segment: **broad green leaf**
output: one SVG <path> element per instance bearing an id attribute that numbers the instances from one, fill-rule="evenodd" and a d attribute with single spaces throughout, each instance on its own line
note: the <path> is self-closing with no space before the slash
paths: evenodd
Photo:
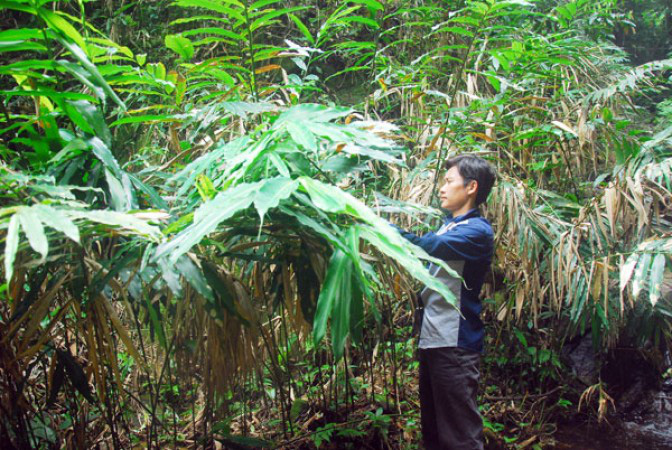
<path id="1" fill-rule="evenodd" d="M 0 95 L 1 95 L 8 99 L 17 96 L 32 96 L 36 97 L 45 96 L 51 98 L 57 98 L 77 100 L 85 100 L 95 102 L 95 98 L 90 95 L 74 92 L 60 92 L 49 89 L 41 89 L 39 90 L 0 90 Z"/>
<path id="2" fill-rule="evenodd" d="M 377 320 L 379 320 L 373 297 L 370 291 L 370 285 L 362 270 L 362 264 L 367 264 L 360 258 L 360 240 L 358 227 L 354 226 L 349 228 L 346 234 L 346 240 L 353 263 L 352 280 L 352 292 L 350 298 L 349 305 L 337 303 L 334 317 L 339 319 L 344 316 L 347 316 L 349 321 L 348 331 L 356 342 L 361 341 L 364 312 L 363 298 L 365 294 L 370 298 L 372 309 Z M 338 357 L 342 354 L 345 343 L 345 336 L 335 335 L 333 337 L 334 354 Z M 336 330 L 344 328 L 347 324 L 334 323 Z"/>
<path id="3" fill-rule="evenodd" d="M 269 160 L 278 171 L 279 174 L 284 177 L 290 177 L 290 171 L 288 166 L 285 162 L 283 158 L 281 158 L 276 152 L 272 152 L 268 154 Z"/>
<path id="4" fill-rule="evenodd" d="M 183 196 L 192 189 L 198 176 L 217 166 L 218 162 L 222 159 L 225 154 L 237 153 L 251 141 L 248 137 L 242 136 L 216 148 L 216 149 L 201 156 L 190 163 L 181 170 L 173 175 L 168 181 L 168 184 L 181 183 L 176 195 Z"/>
<path id="5" fill-rule="evenodd" d="M 359 246 L 358 227 L 349 227 L 346 238 L 349 253 L 337 249 L 332 256 L 323 285 L 320 292 L 314 322 L 313 335 L 316 343 L 323 338 L 326 331 L 327 321 L 331 317 L 332 350 L 337 361 L 342 356 L 348 334 L 352 333 L 354 338 L 358 339 L 361 334 L 361 320 L 363 313 L 362 291 L 359 285 L 360 281 L 359 266 Z"/>
<path id="6" fill-rule="evenodd" d="M 36 14 L 36 10 L 25 2 L 19 1 L 13 2 L 15 1 L 0 1 L 0 10 L 7 9 L 15 10 L 24 12 L 35 15 Z"/>
<path id="7" fill-rule="evenodd" d="M 9 29 L 0 31 L 0 42 L 8 42 L 20 40 L 29 40 L 31 39 L 42 40 L 43 38 L 42 30 L 34 28 L 20 28 L 16 29 Z"/>
<path id="8" fill-rule="evenodd" d="M 5 276 L 7 283 L 11 280 L 13 272 L 14 263 L 19 242 L 19 219 L 18 214 L 14 214 L 10 219 L 7 231 L 4 254 Z"/>
<path id="9" fill-rule="evenodd" d="M 72 220 L 60 211 L 48 205 L 41 204 L 31 207 L 37 214 L 39 218 L 44 224 L 61 232 L 74 241 L 78 243 L 80 242 L 79 228 L 72 222 Z"/>
<path id="10" fill-rule="evenodd" d="M 303 225 L 311 229 L 319 235 L 326 239 L 334 247 L 344 252 L 347 252 L 347 247 L 337 236 L 335 231 L 328 228 L 320 222 L 295 209 L 280 205 L 280 210 L 286 214 L 294 217 Z"/>
<path id="11" fill-rule="evenodd" d="M 287 178 L 278 178 L 266 180 L 255 195 L 254 201 L 254 205 L 259 215 L 262 222 L 266 213 L 269 209 L 277 207 L 281 201 L 289 197 L 295 192 L 299 185 L 298 181 Z"/>
<path id="12" fill-rule="evenodd" d="M 81 35 L 69 22 L 62 17 L 52 11 L 42 8 L 38 9 L 38 15 L 43 18 L 50 28 L 61 33 L 73 41 L 78 46 L 82 49 L 86 49 L 86 44 L 83 37 Z"/>
<path id="13" fill-rule="evenodd" d="M 226 111 L 244 118 L 246 118 L 248 114 L 256 114 L 275 110 L 276 106 L 270 103 L 260 102 L 256 103 L 246 102 L 223 102 L 222 106 Z"/>
<path id="14" fill-rule="evenodd" d="M 176 269 L 198 293 L 210 301 L 214 300 L 214 295 L 210 286 L 207 282 L 201 271 L 187 255 L 182 255 L 175 264 Z"/>
<path id="15" fill-rule="evenodd" d="M 556 10 L 559 14 L 563 16 L 563 18 L 567 20 L 571 20 L 573 18 L 573 14 L 564 6 L 561 5 L 556 8 Z"/>
<path id="16" fill-rule="evenodd" d="M 130 205 L 127 201 L 126 193 L 121 181 L 107 168 L 105 170 L 105 177 L 110 195 L 110 199 L 109 200 L 113 208 L 117 211 L 127 211 L 130 209 Z"/>
<path id="17" fill-rule="evenodd" d="M 83 140 L 78 138 L 72 140 L 55 155 L 51 159 L 48 163 L 56 166 L 73 156 L 81 154 L 85 150 L 87 150 L 91 147 Z"/>
<path id="18" fill-rule="evenodd" d="M 310 197 L 315 206 L 326 212 L 341 213 L 345 211 L 346 205 L 346 200 L 340 195 L 332 195 L 333 191 L 329 186 L 314 180 L 307 178 L 301 178 L 301 183 Z"/>
<path id="19" fill-rule="evenodd" d="M 162 235 L 159 229 L 143 220 L 135 217 L 131 214 L 105 210 L 95 210 L 91 211 L 81 210 L 64 210 L 63 212 L 72 219 L 83 220 L 122 228 L 139 235 L 145 236 L 155 241 L 162 241 Z"/>
<path id="20" fill-rule="evenodd" d="M 186 62 L 190 61 L 194 54 L 194 47 L 191 41 L 187 38 L 183 36 L 177 35 L 167 35 L 165 38 L 165 43 L 166 47 L 172 50 L 176 53 Z"/>
<path id="21" fill-rule="evenodd" d="M 19 221 L 31 247 L 42 256 L 42 260 L 44 260 L 48 253 L 48 241 L 44 229 L 44 227 L 37 214 L 32 208 L 27 207 L 21 209 L 18 213 Z"/>
<path id="22" fill-rule="evenodd" d="M 265 7 L 274 4 L 279 3 L 283 0 L 259 0 L 249 5 L 249 9 L 252 11 L 258 10 Z"/>
<path id="23" fill-rule="evenodd" d="M 305 149 L 314 153 L 317 153 L 318 149 L 317 141 L 314 134 L 303 124 L 299 122 L 287 122 L 287 129 L 290 135 L 295 142 L 300 145 Z"/>
<path id="24" fill-rule="evenodd" d="M 110 145 L 112 137 L 102 113 L 102 111 L 95 105 L 89 102 L 81 100 L 77 101 L 73 101 L 69 102 L 81 115 L 89 124 L 95 132 L 95 135 L 108 145 Z"/>
<path id="25" fill-rule="evenodd" d="M 331 316 L 332 320 L 331 324 L 332 348 L 335 359 L 338 360 L 342 357 L 347 337 L 350 331 L 351 321 L 351 306 L 353 302 L 353 294 L 358 290 L 353 286 L 355 283 L 355 278 L 353 274 L 354 266 L 351 258 L 346 258 L 340 280 L 335 281 L 339 283 L 333 301 L 333 306 Z M 317 312 L 319 316 L 320 308 L 319 297 L 318 299 Z M 355 300 L 361 304 L 361 292 L 360 299 Z M 325 281 L 325 288 L 327 288 L 327 282 Z"/>
<path id="26" fill-rule="evenodd" d="M 98 87 L 102 88 L 108 96 L 110 96 L 121 108 L 125 110 L 125 105 L 101 75 L 96 66 L 91 62 L 86 54 L 81 47 L 63 39 L 59 39 L 62 45 L 66 47 L 74 57 L 78 60 L 85 70 L 91 74 L 92 79 Z"/>
<path id="27" fill-rule="evenodd" d="M 54 63 L 59 67 L 64 69 L 68 72 L 94 93 L 97 99 L 98 99 L 104 104 L 107 95 L 104 89 L 98 85 L 96 81 L 93 78 L 89 71 L 85 70 L 82 65 L 72 62 L 64 60 L 58 60 Z M 74 122 L 85 130 L 86 130 L 86 126 L 82 127 L 81 123 Z"/>
<path id="28" fill-rule="evenodd" d="M 246 322 L 238 312 L 235 305 L 235 299 L 236 293 L 232 291 L 227 282 L 223 280 L 219 273 L 216 265 L 207 261 L 201 261 L 203 273 L 208 283 L 214 294 L 220 301 L 228 313 L 238 318 L 238 319 Z"/>
<path id="29" fill-rule="evenodd" d="M 264 182 L 244 183 L 221 192 L 212 200 L 205 203 L 195 211 L 193 223 L 178 234 L 171 240 L 162 244 L 156 249 L 155 260 L 163 256 L 167 257 L 173 263 L 181 256 L 202 240 L 208 234 L 215 230 L 218 225 L 238 212 L 248 208 L 254 200 L 254 195 Z"/>
<path id="30" fill-rule="evenodd" d="M 91 148 L 94 155 L 102 162 L 104 166 L 113 173 L 116 178 L 121 179 L 122 175 L 121 169 L 115 157 L 105 143 L 97 137 L 93 137 L 87 141 Z"/>
<path id="31" fill-rule="evenodd" d="M 356 155 L 365 156 L 371 159 L 402 166 L 404 165 L 403 161 L 398 159 L 391 155 L 383 151 L 357 145 L 348 144 L 342 148 L 342 152 L 344 153 Z"/>
<path id="32" fill-rule="evenodd" d="M 313 325 L 313 337 L 316 343 L 320 342 L 326 333 L 327 323 L 328 319 L 332 312 L 334 302 L 336 299 L 343 300 L 345 295 L 349 296 L 351 294 L 352 272 L 353 262 L 343 251 L 336 249 L 331 257 L 324 282 L 321 288 L 317 304 L 317 308 Z M 348 297 L 345 301 L 349 301 Z"/>
<path id="33" fill-rule="evenodd" d="M 39 43 L 35 42 L 27 41 L 22 41 L 19 40 L 15 41 L 4 41 L 0 42 L 0 53 L 12 52 L 16 52 L 35 51 L 42 52 L 47 50 L 47 47 Z"/>
<path id="34" fill-rule="evenodd" d="M 185 17 L 174 20 L 168 25 L 172 25 L 170 26 L 181 24 L 193 22 L 210 21 L 216 21 L 224 23 L 231 23 L 229 19 L 211 15 L 197 15 L 195 16 Z"/>
<path id="35" fill-rule="evenodd" d="M 174 295 L 178 297 L 182 295 L 182 285 L 179 274 L 176 270 L 174 262 L 170 262 L 167 258 L 159 258 L 157 262 L 160 268 L 161 272 L 161 276 L 170 290 L 172 291 Z"/>
<path id="36" fill-rule="evenodd" d="M 129 179 L 136 188 L 143 193 L 148 196 L 151 201 L 151 205 L 155 208 L 166 210 L 168 209 L 168 206 L 164 199 L 158 194 L 155 188 L 150 185 L 144 183 L 139 177 L 132 173 L 126 173 Z"/>
<path id="37" fill-rule="evenodd" d="M 398 262 L 408 273 L 426 286 L 438 293 L 448 301 L 451 305 L 456 306 L 457 302 L 454 294 L 447 287 L 431 274 L 422 263 L 419 258 L 430 260 L 444 269 L 452 276 L 460 279 L 459 275 L 442 261 L 430 257 L 423 250 L 407 241 L 389 226 L 387 228 L 397 235 L 391 234 L 386 230 L 365 226 L 361 226 L 361 237 L 370 243 L 383 253 Z"/>
<path id="38" fill-rule="evenodd" d="M 443 296 L 450 304 L 455 305 L 455 296 L 445 285 L 432 276 L 420 260 L 429 261 L 439 266 L 452 276 L 459 278 L 461 277 L 443 261 L 437 258 L 432 257 L 419 247 L 412 244 L 404 238 L 385 221 L 379 217 L 367 206 L 349 194 L 334 186 L 327 185 L 318 181 L 303 177 L 299 180 L 317 207 L 329 212 L 347 214 L 366 222 L 369 226 L 361 225 L 361 237 L 368 241 L 384 253 L 399 262 L 412 276 Z"/>

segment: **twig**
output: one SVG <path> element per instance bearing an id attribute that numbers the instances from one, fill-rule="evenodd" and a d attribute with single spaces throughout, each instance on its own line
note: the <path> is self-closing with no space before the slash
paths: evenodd
<path id="1" fill-rule="evenodd" d="M 482 395 L 484 399 L 490 401 L 516 400 L 529 399 L 537 399 L 549 396 L 558 391 L 564 388 L 562 386 L 558 386 L 553 389 L 545 393 L 540 394 L 526 395 L 497 396 L 490 396 L 486 394 Z"/>

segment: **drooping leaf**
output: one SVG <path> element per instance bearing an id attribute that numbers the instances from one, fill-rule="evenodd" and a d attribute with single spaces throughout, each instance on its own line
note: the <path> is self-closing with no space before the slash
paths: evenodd
<path id="1" fill-rule="evenodd" d="M 456 301 L 454 294 L 442 283 L 432 276 L 420 260 L 429 261 L 441 267 L 448 273 L 456 278 L 461 277 L 443 261 L 432 257 L 423 250 L 407 241 L 385 221 L 379 217 L 367 206 L 349 194 L 334 186 L 327 185 L 318 181 L 301 177 L 300 182 L 312 199 L 316 206 L 330 212 L 346 214 L 366 222 L 368 226 L 360 225 L 361 237 L 368 241 L 384 253 L 397 261 L 414 277 L 444 297 L 450 304 L 455 305 Z"/>
<path id="2" fill-rule="evenodd" d="M 111 141 L 111 135 L 102 113 L 94 104 L 81 100 L 73 101 L 68 102 L 79 115 L 79 117 L 88 124 L 93 131 L 93 134 L 102 140 L 105 144 L 110 145 Z"/>
<path id="3" fill-rule="evenodd" d="M 645 253 L 641 255 L 637 264 L 637 267 L 633 276 L 633 297 L 637 298 L 639 294 L 646 284 L 647 280 L 646 278 L 649 272 L 651 263 L 652 257 L 651 253 Z"/>
<path id="4" fill-rule="evenodd" d="M 68 49 L 71 53 L 79 62 L 86 71 L 91 75 L 92 79 L 98 87 L 102 88 L 105 93 L 112 98 L 115 103 L 123 110 L 126 109 L 125 105 L 103 77 L 96 66 L 91 62 L 86 54 L 80 46 L 71 43 L 64 39 L 59 39 L 62 45 Z"/>
<path id="5" fill-rule="evenodd" d="M 653 260 L 651 267 L 649 283 L 649 296 L 652 306 L 655 306 L 661 296 L 666 260 L 666 255 L 663 253 L 658 253 Z"/>
<path id="6" fill-rule="evenodd" d="M 331 257 L 324 282 L 321 288 L 317 304 L 317 308 L 313 325 L 313 337 L 316 343 L 320 342 L 326 332 L 328 319 L 331 315 L 335 300 L 343 298 L 342 295 L 349 295 L 344 301 L 349 301 L 349 296 L 351 292 L 352 273 L 352 260 L 342 251 L 336 250 Z"/>
<path id="7" fill-rule="evenodd" d="M 95 403 L 95 399 L 88 383 L 87 378 L 81 366 L 67 350 L 56 349 L 56 352 L 59 362 L 63 364 L 65 371 L 73 386 L 91 403 Z"/>
<path id="8" fill-rule="evenodd" d="M 60 211 L 48 205 L 40 204 L 31 207 L 36 213 L 39 218 L 45 225 L 60 231 L 69 238 L 78 243 L 80 242 L 80 237 L 79 230 L 72 220 Z"/>
<path id="9" fill-rule="evenodd" d="M 38 11 L 38 15 L 43 18 L 50 28 L 61 33 L 70 39 L 82 49 L 86 48 L 86 44 L 81 34 L 65 19 L 51 10 L 40 8 Z"/>
<path id="10" fill-rule="evenodd" d="M 186 255 L 182 255 L 176 262 L 175 267 L 179 272 L 196 291 L 208 300 L 214 300 L 213 292 L 202 272 L 190 258 Z"/>
<path id="11" fill-rule="evenodd" d="M 193 223 L 168 242 L 160 245 L 156 250 L 155 259 L 164 256 L 168 257 L 173 264 L 182 255 L 203 239 L 208 234 L 215 230 L 221 222 L 231 217 L 236 213 L 249 207 L 254 199 L 254 195 L 264 182 L 244 183 L 219 193 L 213 200 L 205 203 L 195 211 Z"/>
<path id="12" fill-rule="evenodd" d="M 22 228 L 26 236 L 31 247 L 40 254 L 43 260 L 45 259 L 48 253 L 48 241 L 44 229 L 44 227 L 37 214 L 32 208 L 27 207 L 25 208 L 21 208 L 17 214 Z"/>
<path id="13" fill-rule="evenodd" d="M 295 15 L 290 13 L 289 15 L 290 19 L 294 22 L 305 38 L 313 45 L 315 44 L 315 41 L 312 35 L 305 24 L 296 16 Z"/>
<path id="14" fill-rule="evenodd" d="M 277 207 L 281 201 L 289 197 L 295 192 L 299 185 L 298 181 L 283 177 L 270 179 L 265 181 L 256 194 L 254 200 L 254 204 L 261 219 L 262 223 L 265 215 L 269 209 Z"/>
<path id="15" fill-rule="evenodd" d="M 54 370 L 50 378 L 51 382 L 49 388 L 49 392 L 46 404 L 47 409 L 52 406 L 55 402 L 57 398 L 59 392 L 62 386 L 64 381 L 65 369 L 64 364 L 59 360 L 57 360 Z M 54 356 L 58 359 L 58 355 Z"/>

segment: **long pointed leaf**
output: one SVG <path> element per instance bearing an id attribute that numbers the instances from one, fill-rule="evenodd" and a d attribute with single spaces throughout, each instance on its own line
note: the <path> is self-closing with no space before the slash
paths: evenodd
<path id="1" fill-rule="evenodd" d="M 14 214 L 10 219 L 7 232 L 4 257 L 5 276 L 8 283 L 11 279 L 13 272 L 14 263 L 19 242 L 19 219 L 17 214 Z"/>

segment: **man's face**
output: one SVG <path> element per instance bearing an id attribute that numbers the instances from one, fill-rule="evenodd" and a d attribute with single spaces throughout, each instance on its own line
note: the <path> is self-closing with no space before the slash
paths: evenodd
<path id="1" fill-rule="evenodd" d="M 465 186 L 464 179 L 460 174 L 457 167 L 453 165 L 446 173 L 444 177 L 444 183 L 439 192 L 441 203 L 441 207 L 453 213 L 457 212 L 460 214 L 467 212 L 462 210 L 469 204 L 471 194 L 475 193 L 476 181 L 471 181 Z"/>

